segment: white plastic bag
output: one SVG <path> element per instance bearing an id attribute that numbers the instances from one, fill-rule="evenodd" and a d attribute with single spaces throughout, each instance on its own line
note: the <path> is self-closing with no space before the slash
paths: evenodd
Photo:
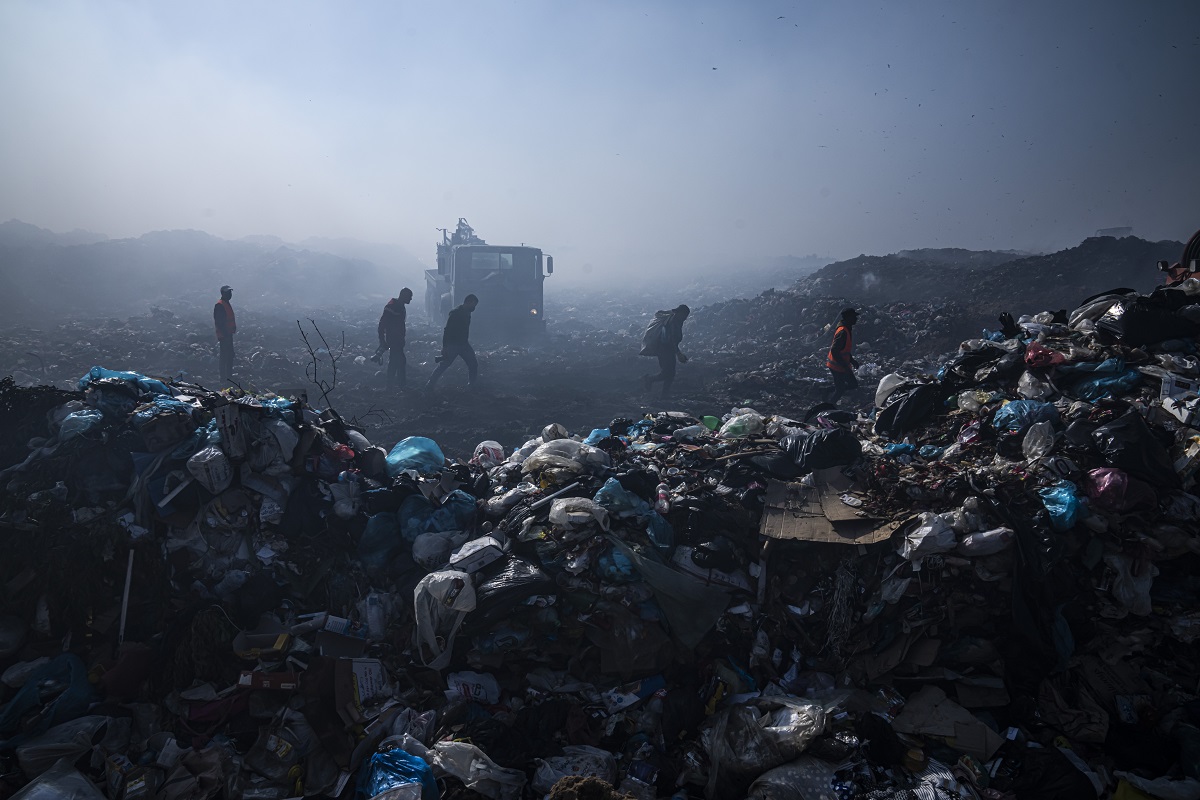
<path id="1" fill-rule="evenodd" d="M 469 789 L 493 800 L 518 800 L 526 781 L 525 771 L 501 767 L 476 746 L 465 742 L 439 741 L 431 750 L 428 760 L 436 776 L 450 775 L 458 779 Z"/>
<path id="2" fill-rule="evenodd" d="M 414 643 L 420 660 L 425 666 L 439 670 L 445 668 L 451 660 L 454 639 L 467 613 L 476 608 L 476 593 L 468 573 L 447 570 L 430 574 L 421 580 L 414 589 Z"/>
<path id="3" fill-rule="evenodd" d="M 992 530 L 968 534 L 956 547 L 958 553 L 969 556 L 982 556 L 995 554 L 1011 546 L 1014 539 L 1014 533 L 1010 528 L 1001 527 Z"/>
<path id="4" fill-rule="evenodd" d="M 411 552 L 414 561 L 429 572 L 440 570 L 448 564 L 452 553 L 469 539 L 469 532 L 447 531 L 421 533 L 413 542 Z"/>
<path id="5" fill-rule="evenodd" d="M 954 532 L 947 520 L 944 516 L 930 512 L 924 512 L 919 515 L 919 522 L 906 534 L 898 552 L 905 559 L 919 566 L 925 556 L 952 551 L 957 544 Z"/>
<path id="6" fill-rule="evenodd" d="M 725 422 L 719 430 L 719 436 L 726 438 L 736 438 L 750 436 L 762 432 L 765 427 L 762 416 L 751 410 L 746 413 L 736 414 Z"/>
<path id="7" fill-rule="evenodd" d="M 1021 376 L 1018 382 L 1018 392 L 1023 398 L 1042 400 L 1049 397 L 1053 393 L 1053 389 L 1050 384 L 1039 380 L 1029 372 L 1025 371 Z"/>
<path id="8" fill-rule="evenodd" d="M 487 673 L 480 673 L 472 671 L 461 671 L 447 675 L 448 689 L 446 693 L 448 698 L 465 697 L 469 700 L 487 705 L 494 705 L 500 701 L 501 690 L 498 682 L 494 675 Z"/>
<path id="9" fill-rule="evenodd" d="M 576 498 L 555 499 L 552 503 L 548 521 L 553 525 L 571 531 L 579 528 L 596 524 L 604 531 L 609 531 L 608 509 L 587 498 Z"/>
<path id="10" fill-rule="evenodd" d="M 1136 562 L 1131 557 L 1118 553 L 1105 555 L 1103 560 L 1116 574 L 1112 587 L 1112 595 L 1121 608 L 1137 616 L 1148 616 L 1152 611 L 1152 602 L 1150 592 L 1154 577 L 1160 573 L 1157 567 L 1147 559 L 1142 559 Z"/>
<path id="11" fill-rule="evenodd" d="M 486 470 L 494 467 L 500 464 L 505 460 L 503 447 L 500 443 L 492 440 L 488 440 L 480 443 L 476 446 L 470 463 L 477 465 Z"/>
<path id="12" fill-rule="evenodd" d="M 584 745 L 563 747 L 563 755 L 540 760 L 531 785 L 536 792 L 547 794 L 560 779 L 570 776 L 596 777 L 614 786 L 617 780 L 617 763 L 613 755 L 607 751 Z"/>
<path id="13" fill-rule="evenodd" d="M 1049 421 L 1041 421 L 1030 426 L 1023 440 L 1022 447 L 1023 454 L 1027 461 L 1031 462 L 1048 455 L 1053 451 L 1056 439 L 1053 423 Z"/>
<path id="14" fill-rule="evenodd" d="M 875 404 L 877 408 L 883 408 L 887 400 L 895 390 L 905 383 L 907 379 L 897 373 L 889 373 L 882 378 L 879 382 L 875 396 Z"/>

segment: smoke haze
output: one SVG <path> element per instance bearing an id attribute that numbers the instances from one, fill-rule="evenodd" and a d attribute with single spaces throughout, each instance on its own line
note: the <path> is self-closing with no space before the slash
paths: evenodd
<path id="1" fill-rule="evenodd" d="M 1200 199 L 1185 177 L 1196 174 L 1200 6 L 1193 2 L 921 3 L 460 3 L 98 3 L 9 1 L 0 6 L 0 220 L 13 218 L 54 230 L 88 229 L 121 239 L 160 229 L 197 229 L 228 239 L 264 234 L 290 241 L 351 238 L 401 249 L 431 267 L 437 231 L 465 215 L 488 242 L 537 245 L 556 256 L 559 281 L 588 280 L 813 253 L 839 257 L 925 246 L 1045 251 L 1075 244 L 1101 227 L 1127 225 L 1146 240 L 1186 238 L 1200 217 Z"/>

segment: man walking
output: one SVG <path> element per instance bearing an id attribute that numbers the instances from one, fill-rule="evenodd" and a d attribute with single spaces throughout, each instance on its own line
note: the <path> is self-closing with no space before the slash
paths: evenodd
<path id="1" fill-rule="evenodd" d="M 475 383 L 477 372 L 477 363 L 474 351 L 469 342 L 469 335 L 471 316 L 478 304 L 478 298 L 473 294 L 468 294 L 461 305 L 449 311 L 443 335 L 442 355 L 436 359 L 439 363 L 426 385 L 427 390 L 432 389 L 443 374 L 454 360 L 461 357 L 468 369 L 468 387 Z"/>
<path id="2" fill-rule="evenodd" d="M 857 320 L 857 311 L 852 308 L 847 308 L 842 311 L 837 323 L 833 341 L 827 355 L 826 364 L 831 373 L 834 385 L 829 402 L 836 404 L 838 400 L 845 392 L 858 388 L 858 382 L 853 370 L 859 365 L 853 354 L 853 326 Z"/>
<path id="3" fill-rule="evenodd" d="M 406 355 L 404 351 L 406 340 L 406 305 L 410 303 L 413 297 L 413 291 L 405 286 L 397 297 L 389 300 L 384 309 L 378 324 L 377 330 L 380 350 L 376 355 L 381 355 L 383 350 L 390 350 L 387 374 L 387 387 L 389 390 L 406 388 Z"/>
<path id="4" fill-rule="evenodd" d="M 649 391 L 656 382 L 663 382 L 662 397 L 667 398 L 676 373 L 676 362 L 686 363 L 688 359 L 679 349 L 683 336 L 682 325 L 690 313 L 688 305 L 682 304 L 671 310 L 656 312 L 655 319 L 648 328 L 643 340 L 643 347 L 640 355 L 650 355 L 657 356 L 660 369 L 658 374 L 651 376 L 647 375 L 642 378 L 644 390 Z"/>
<path id="5" fill-rule="evenodd" d="M 219 346 L 219 367 L 220 377 L 223 382 L 232 382 L 234 357 L 233 337 L 236 331 L 236 323 L 234 311 L 229 301 L 232 295 L 232 290 L 230 286 L 226 285 L 221 287 L 221 299 L 215 304 L 213 314 L 215 331 Z"/>

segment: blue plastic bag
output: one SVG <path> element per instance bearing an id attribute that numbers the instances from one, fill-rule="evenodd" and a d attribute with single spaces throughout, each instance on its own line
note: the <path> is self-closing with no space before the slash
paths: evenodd
<path id="1" fill-rule="evenodd" d="M 67 441 L 78 436 L 84 435 L 98 428 L 103 420 L 103 414 L 97 409 L 84 409 L 67 415 L 63 420 L 59 432 L 60 441 Z"/>
<path id="2" fill-rule="evenodd" d="M 84 715 L 87 711 L 92 698 L 92 690 L 84 663 L 75 654 L 67 653 L 58 656 L 31 673 L 27 681 L 10 701 L 0 709 L 0 749 L 9 750 L 61 723 L 70 721 Z M 41 698 L 42 683 L 66 685 L 61 694 L 43 705 Z"/>
<path id="3" fill-rule="evenodd" d="M 425 437 L 413 436 L 402 440 L 394 446 L 386 458 L 388 475 L 393 478 L 406 470 L 415 470 L 421 474 L 429 474 L 439 471 L 445 464 L 444 454 L 434 441 Z"/>
<path id="4" fill-rule="evenodd" d="M 94 382 L 106 378 L 116 378 L 135 386 L 140 390 L 150 394 L 171 396 L 172 392 L 165 384 L 158 380 L 149 378 L 139 373 L 109 370 L 98 366 L 93 366 L 86 375 L 79 379 L 77 386 L 80 391 L 84 391 Z"/>
<path id="5" fill-rule="evenodd" d="M 358 549 L 359 559 L 365 567 L 372 569 L 382 568 L 388 564 L 403 542 L 400 533 L 399 516 L 393 512 L 381 512 L 370 517 L 359 540 Z"/>
<path id="6" fill-rule="evenodd" d="M 468 529 L 476 511 L 476 503 L 474 497 L 461 490 L 454 490 L 440 507 L 433 506 L 423 495 L 415 494 L 405 499 L 397 513 L 401 538 L 410 545 L 423 533 L 457 531 Z"/>
<path id="7" fill-rule="evenodd" d="M 673 528 L 665 518 L 656 512 L 649 514 L 647 529 L 647 534 L 653 544 L 661 551 L 670 551 L 673 547 Z"/>
<path id="8" fill-rule="evenodd" d="M 927 460 L 935 460 L 940 459 L 945 452 L 945 448 L 934 445 L 925 445 L 920 448 L 919 453 L 920 457 Z"/>
<path id="9" fill-rule="evenodd" d="M 1051 487 L 1040 489 L 1039 494 L 1049 514 L 1051 525 L 1056 531 L 1064 532 L 1074 527 L 1081 514 L 1081 502 L 1075 494 L 1075 485 L 1069 481 L 1064 480 Z"/>
<path id="10" fill-rule="evenodd" d="M 913 455 L 917 453 L 917 449 L 914 445 L 906 443 L 894 443 L 887 445 L 886 450 L 887 455 L 895 457 L 903 455 Z"/>
<path id="11" fill-rule="evenodd" d="M 1007 403 L 996 411 L 993 420 L 993 426 L 999 431 L 1022 432 L 1036 422 L 1049 421 L 1056 424 L 1060 423 L 1060 415 L 1055 405 L 1035 400 L 1018 400 Z"/>
<path id="12" fill-rule="evenodd" d="M 421 785 L 421 800 L 438 800 L 440 793 L 430 765 L 419 757 L 400 749 L 396 749 L 385 752 L 373 754 L 367 763 L 360 768 L 359 777 L 356 788 L 356 797 L 360 800 L 367 800 L 394 789 L 410 785 Z"/>
<path id="13" fill-rule="evenodd" d="M 607 428 L 598 428 L 592 430 L 588 437 L 585 439 L 583 443 L 591 446 L 604 439 L 610 436 L 610 430 Z"/>
<path id="14" fill-rule="evenodd" d="M 635 517 L 648 515 L 652 510 L 647 502 L 635 494 L 626 490 L 616 478 L 609 478 L 593 497 L 593 501 L 605 508 L 612 516 L 621 517 Z"/>

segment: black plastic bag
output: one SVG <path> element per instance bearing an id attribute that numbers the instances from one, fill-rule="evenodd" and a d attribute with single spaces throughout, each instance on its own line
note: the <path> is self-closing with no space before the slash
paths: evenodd
<path id="1" fill-rule="evenodd" d="M 935 414 L 942 399 L 943 389 L 940 384 L 932 383 L 919 385 L 901 396 L 894 393 L 892 402 L 877 414 L 874 428 L 877 434 L 894 439 L 928 422 Z"/>
<path id="2" fill-rule="evenodd" d="M 844 429 L 836 428 L 817 431 L 808 435 L 796 434 L 784 438 L 780 443 L 803 474 L 815 470 L 851 464 L 861 456 L 862 444 L 853 433 Z"/>
<path id="3" fill-rule="evenodd" d="M 1179 489 L 1182 484 L 1168 453 L 1141 416 L 1133 409 L 1123 415 L 1093 431 L 1092 439 L 1109 465 L 1123 470 L 1127 473 L 1154 486 L 1169 489 Z"/>
<path id="4" fill-rule="evenodd" d="M 1176 313 L 1171 307 L 1172 298 L 1168 295 L 1157 295 L 1149 297 L 1140 296 L 1115 303 L 1097 322 L 1098 329 L 1115 337 L 1123 344 L 1133 347 L 1174 339 L 1189 339 L 1200 333 L 1200 325 Z"/>

